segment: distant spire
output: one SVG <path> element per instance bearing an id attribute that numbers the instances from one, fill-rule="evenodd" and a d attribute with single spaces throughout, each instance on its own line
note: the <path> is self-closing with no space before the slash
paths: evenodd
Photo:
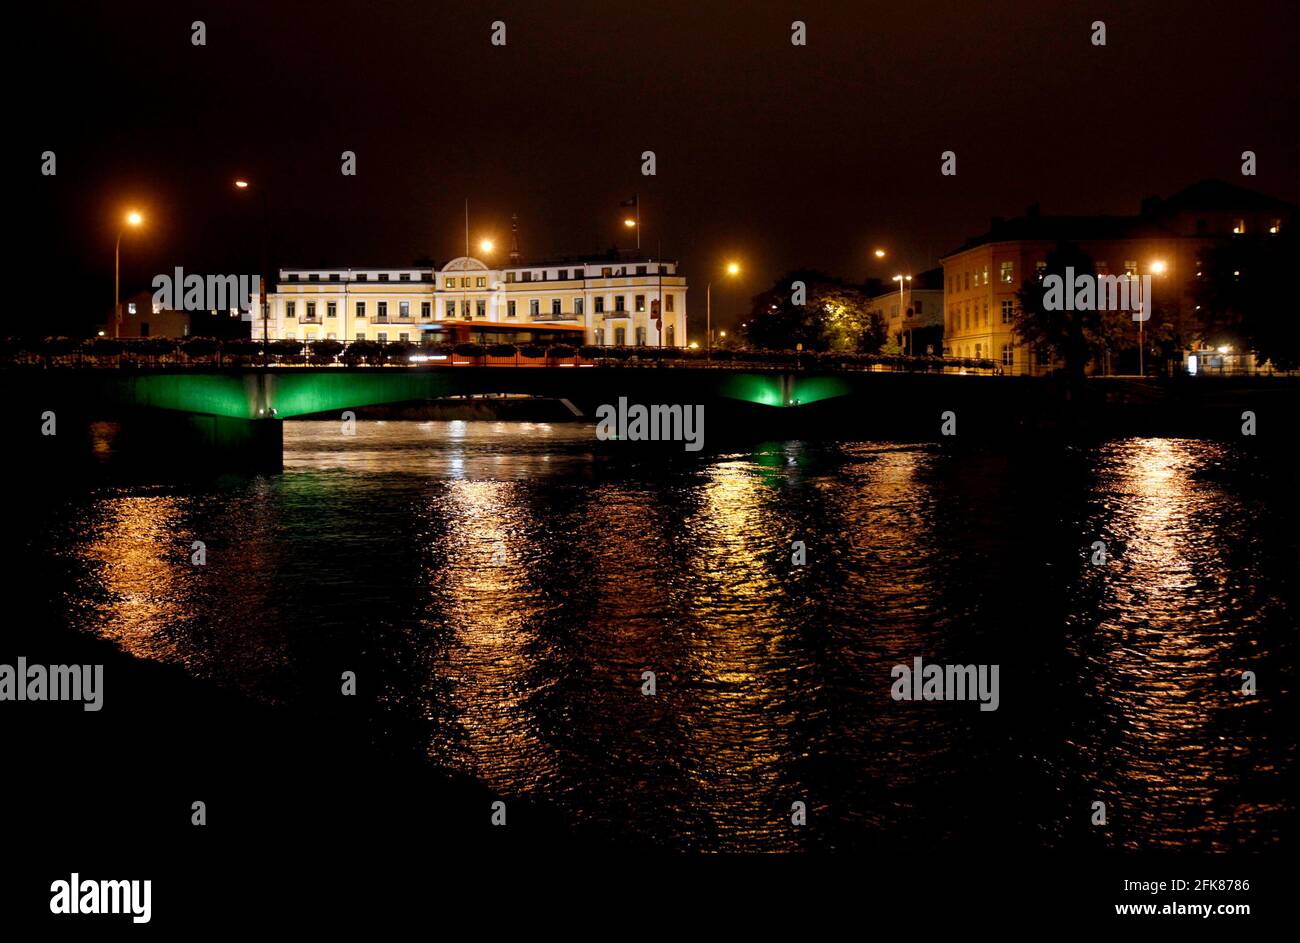
<path id="1" fill-rule="evenodd" d="M 511 242 L 510 261 L 512 265 L 518 265 L 521 258 L 518 245 L 517 224 L 517 214 L 512 214 L 512 235 Z"/>

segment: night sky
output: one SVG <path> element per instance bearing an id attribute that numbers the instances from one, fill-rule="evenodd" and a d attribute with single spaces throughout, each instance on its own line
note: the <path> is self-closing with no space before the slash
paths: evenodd
<path id="1" fill-rule="evenodd" d="M 617 203 L 638 192 L 643 204 L 643 249 L 683 260 L 699 306 L 709 272 L 738 257 L 746 277 L 714 293 L 722 327 L 782 271 L 809 265 L 855 280 L 926 268 L 998 215 L 1012 217 L 1037 200 L 1045 213 L 1135 212 L 1140 199 L 1214 176 L 1300 203 L 1294 3 L 995 2 L 870 4 L 861 0 L 710 2 L 258 3 L 254 2 L 50 4 L 8 39 L 35 56 L 14 103 L 37 225 L 25 247 L 42 282 L 57 285 L 63 302 L 47 316 L 51 330 L 104 315 L 111 301 L 113 240 L 121 210 L 138 205 L 149 226 L 124 240 L 124 292 L 177 265 L 202 273 L 256 270 L 258 204 L 230 187 L 236 174 L 270 183 L 274 265 L 406 265 L 423 256 L 443 262 L 464 250 L 463 200 L 469 197 L 474 241 L 487 234 L 508 248 L 510 213 L 518 212 L 524 257 L 581 254 L 628 242 Z M 1258 177 L 1240 178 L 1240 152 L 1258 153 Z M 940 176 L 940 153 L 957 151 L 958 176 Z M 58 176 L 39 176 L 39 155 L 56 151 Z M 640 153 L 657 152 L 658 176 L 640 176 Z M 791 21 L 807 22 L 808 46 L 791 46 Z M 342 151 L 357 152 L 358 176 L 340 174 Z M 1108 46 L 1090 44 L 1091 22 L 1106 22 Z M 507 24 L 506 47 L 489 44 L 491 22 Z M 194 19 L 207 23 L 207 47 L 190 44 Z M 883 266 L 870 257 L 877 244 L 894 253 Z"/>

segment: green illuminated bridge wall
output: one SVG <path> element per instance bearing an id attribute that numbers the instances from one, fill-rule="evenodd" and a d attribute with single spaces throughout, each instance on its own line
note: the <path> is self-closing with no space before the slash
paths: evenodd
<path id="1" fill-rule="evenodd" d="M 722 400 L 779 408 L 799 406 L 853 392 L 849 376 L 705 369 L 447 367 L 429 368 L 295 368 L 242 371 L 185 371 L 128 374 L 117 371 L 51 371 L 40 376 L 55 378 L 100 403 L 129 407 L 158 409 L 236 419 L 290 418 L 366 406 L 436 399 L 469 394 L 510 393 L 568 399 L 589 415 L 598 403 L 615 402 L 620 395 L 644 403 L 692 403 Z"/>

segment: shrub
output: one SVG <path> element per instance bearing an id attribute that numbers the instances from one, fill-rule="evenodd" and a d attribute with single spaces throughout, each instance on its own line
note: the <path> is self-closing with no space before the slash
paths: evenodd
<path id="1" fill-rule="evenodd" d="M 494 357 L 513 357 L 517 354 L 518 350 L 514 344 L 500 343 L 487 346 L 487 355 Z"/>

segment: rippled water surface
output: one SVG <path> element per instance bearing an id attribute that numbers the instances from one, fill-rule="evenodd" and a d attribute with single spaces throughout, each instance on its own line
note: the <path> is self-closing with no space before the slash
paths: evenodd
<path id="1" fill-rule="evenodd" d="M 142 658 L 165 660 L 269 703 L 292 703 L 349 667 L 370 687 L 375 735 L 420 749 L 432 765 L 470 774 L 504 795 L 535 796 L 584 821 L 671 847 L 717 849 L 870 848 L 881 839 L 993 839 L 1026 847 L 1259 848 L 1282 842 L 1293 803 L 1282 783 L 1295 764 L 1295 732 L 1278 716 L 1295 674 L 1297 522 L 1291 473 L 1226 445 L 1186 440 L 1123 440 L 1089 448 L 950 451 L 931 445 L 776 442 L 724 453 L 637 452 L 631 443 L 595 444 L 591 426 L 445 422 L 360 423 L 350 439 L 332 422 L 287 423 L 285 473 L 191 487 L 105 486 L 66 500 L 37 545 L 69 573 L 61 592 L 68 620 Z M 931 662 L 1000 665 L 1000 708 L 892 701 L 890 668 L 919 656 Z M 808 826 L 789 827 L 792 802 L 808 804 Z M 1089 824 L 1094 801 L 1107 803 L 1107 828 Z M 189 565 L 194 540 L 206 543 L 207 566 Z M 1255 672 L 1261 693 L 1242 695 L 1242 672 Z M 655 672 L 657 694 L 642 695 L 643 672 Z M 793 541 L 806 545 L 807 565 L 792 564 Z M 1093 565 L 1094 541 L 1105 542 L 1106 564 Z"/>

